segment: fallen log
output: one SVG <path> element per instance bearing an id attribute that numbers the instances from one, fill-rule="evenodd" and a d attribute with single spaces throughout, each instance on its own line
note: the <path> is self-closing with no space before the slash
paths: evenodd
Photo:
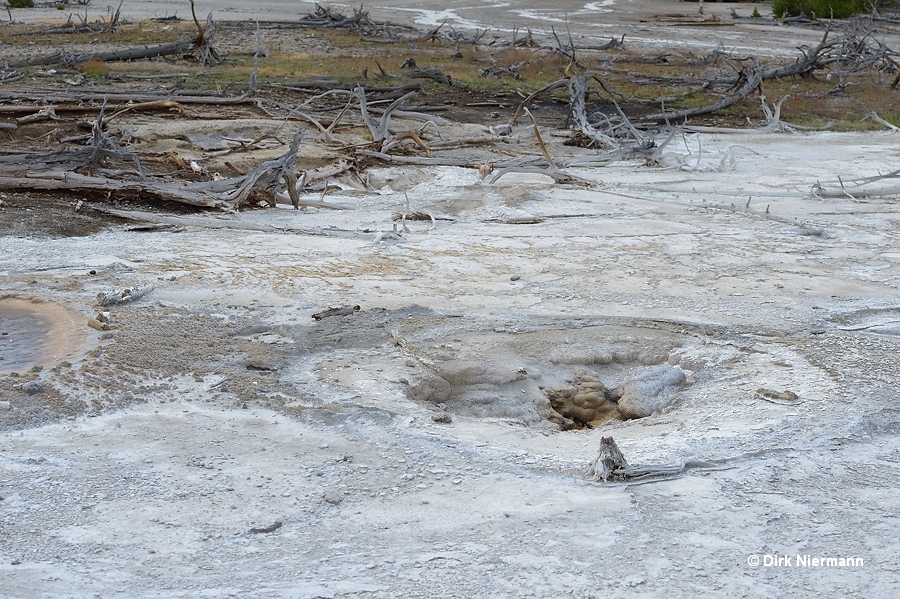
<path id="1" fill-rule="evenodd" d="M 493 172 L 484 179 L 485 183 L 492 184 L 508 173 L 538 174 L 552 178 L 556 183 L 565 184 L 573 184 L 588 187 L 594 186 L 595 182 L 582 179 L 555 169 L 534 167 L 507 167 Z"/>
<path id="2" fill-rule="evenodd" d="M 245 204 L 254 190 L 270 194 L 269 204 L 275 206 L 278 181 L 284 179 L 288 195 L 297 209 L 300 204 L 297 189 L 297 179 L 293 169 L 303 132 L 297 132 L 288 151 L 278 159 L 266 161 L 247 175 L 216 181 L 194 182 L 115 179 L 111 177 L 85 175 L 73 169 L 86 163 L 72 164 L 75 159 L 88 158 L 88 163 L 94 165 L 99 157 L 112 156 L 122 158 L 137 157 L 129 153 L 118 154 L 103 138 L 97 143 L 95 126 L 95 143 L 74 152 L 57 152 L 45 154 L 19 154 L 0 157 L 0 189 L 31 189 L 94 192 L 146 199 L 146 196 L 202 207 L 233 209 Z"/>
<path id="3" fill-rule="evenodd" d="M 410 78 L 423 78 L 430 79 L 443 84 L 452 86 L 456 84 L 449 75 L 438 69 L 426 69 L 422 70 L 417 70 L 409 72 L 406 76 Z"/>
<path id="4" fill-rule="evenodd" d="M 99 213 L 135 222 L 158 227 L 169 227 L 177 229 L 187 227 L 205 229 L 225 229 L 271 233 L 275 232 L 320 237 L 330 237 L 344 239 L 359 239 L 359 232 L 355 230 L 338 229 L 333 227 L 325 227 L 317 229 L 296 227 L 291 223 L 284 226 L 274 226 L 243 220 L 239 214 L 191 215 L 168 215 L 141 211 L 113 209 L 97 204 L 88 204 L 87 208 Z M 133 228 L 128 230 L 137 230 Z"/>
<path id="5" fill-rule="evenodd" d="M 416 156 L 397 156 L 375 151 L 361 149 L 356 151 L 356 155 L 373 158 L 389 163 L 427 165 L 452 166 L 476 168 L 480 166 L 484 163 L 484 158 L 462 159 L 420 157 Z"/>
<path id="6" fill-rule="evenodd" d="M 15 68 L 34 66 L 65 65 L 69 66 L 88 62 L 93 60 L 106 62 L 121 61 L 128 61 L 191 53 L 197 48 L 195 40 L 186 40 L 156 46 L 115 51 L 74 54 L 66 52 L 58 52 L 47 56 L 24 59 L 8 63 L 8 67 Z"/>
<path id="7" fill-rule="evenodd" d="M 29 190 L 58 191 L 62 190 L 85 193 L 100 192 L 106 194 L 114 194 L 118 197 L 139 198 L 144 199 L 148 197 L 202 207 L 227 209 L 232 207 L 229 201 L 194 184 L 186 185 L 180 182 L 133 181 L 113 179 L 109 177 L 84 175 L 70 170 L 55 170 L 21 176 L 11 176 L 0 174 L 0 190 Z"/>
<path id="8" fill-rule="evenodd" d="M 255 105 L 257 101 L 245 93 L 238 96 L 230 96 L 206 94 L 195 92 L 181 94 L 164 90 L 160 92 L 138 91 L 98 92 L 82 92 L 84 93 L 50 91 L 46 92 L 32 91 L 16 91 L 0 90 L 0 99 L 36 101 L 45 104 L 94 102 L 107 100 L 111 103 L 142 103 L 159 102 L 165 100 L 171 100 L 176 97 L 178 103 L 187 104 L 222 105 L 247 104 Z M 4 107 L 5 110 L 11 111 L 12 107 Z"/>
<path id="9" fill-rule="evenodd" d="M 282 228 L 237 220 L 227 220 L 221 217 L 178 215 L 169 215 L 140 211 L 114 209 L 96 204 L 86 204 L 87 208 L 98 213 L 140 223 L 169 227 L 191 227 L 207 229 L 230 229 L 267 232 L 283 232 Z"/>
<path id="10" fill-rule="evenodd" d="M 759 86 L 763 76 L 763 70 L 755 68 L 743 73 L 745 80 L 744 84 L 738 91 L 731 95 L 724 98 L 713 104 L 700 107 L 673 112 L 666 112 L 656 113 L 644 116 L 643 118 L 649 121 L 664 122 L 679 121 L 692 117 L 711 113 L 728 107 L 743 100 Z"/>

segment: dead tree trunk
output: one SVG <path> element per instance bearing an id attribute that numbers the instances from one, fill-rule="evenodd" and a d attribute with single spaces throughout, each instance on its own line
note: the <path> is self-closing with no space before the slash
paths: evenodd
<path id="1" fill-rule="evenodd" d="M 665 112 L 657 113 L 645 116 L 646 120 L 661 122 L 680 121 L 692 117 L 711 113 L 730 106 L 745 99 L 751 93 L 758 88 L 763 76 L 763 71 L 759 69 L 750 69 L 748 73 L 746 70 L 743 74 L 745 80 L 744 85 L 736 92 L 711 105 L 669 113 Z"/>
<path id="2" fill-rule="evenodd" d="M 60 52 L 47 56 L 14 61 L 7 64 L 11 68 L 19 68 L 31 66 L 64 65 L 73 65 L 95 60 L 107 62 L 136 60 L 190 53 L 195 49 L 195 39 L 144 48 L 134 48 L 118 51 L 75 54 Z"/>
<path id="3" fill-rule="evenodd" d="M 589 465 L 586 472 L 586 476 L 593 480 L 606 482 L 611 479 L 624 479 L 620 471 L 628 467 L 628 463 L 612 437 L 602 437 L 597 456 Z"/>

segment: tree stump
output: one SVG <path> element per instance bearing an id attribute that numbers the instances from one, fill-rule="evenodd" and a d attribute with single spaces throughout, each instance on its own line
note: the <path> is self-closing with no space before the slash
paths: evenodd
<path id="1" fill-rule="evenodd" d="M 620 471 L 628 467 L 628 463 L 612 437 L 602 437 L 597 457 L 591 462 L 586 471 L 586 476 L 593 480 L 607 482 L 611 479 L 616 480 L 624 480 L 624 476 Z"/>

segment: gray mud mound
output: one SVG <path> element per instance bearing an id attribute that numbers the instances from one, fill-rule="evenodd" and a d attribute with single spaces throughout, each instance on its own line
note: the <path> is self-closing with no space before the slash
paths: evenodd
<path id="1" fill-rule="evenodd" d="M 531 425 L 553 422 L 564 428 L 597 425 L 607 420 L 642 417 L 664 409 L 687 378 L 681 368 L 667 365 L 677 364 L 681 356 L 689 356 L 695 369 L 709 348 L 685 352 L 690 337 L 663 329 L 620 323 L 589 323 L 564 319 L 514 319 L 501 326 L 487 327 L 484 323 L 415 306 L 397 310 L 371 309 L 326 319 L 309 326 L 279 326 L 269 332 L 293 340 L 280 361 L 292 365 L 284 375 L 298 389 L 312 383 L 352 385 L 360 380 L 348 372 L 396 372 L 398 383 L 411 401 L 461 417 L 508 419 Z M 629 409 L 622 411 L 617 403 L 627 389 L 629 394 Z M 338 375 L 329 380 L 322 374 L 327 371 Z M 310 363 L 319 365 L 312 374 L 308 367 Z"/>
<path id="2" fill-rule="evenodd" d="M 500 332 L 457 333 L 458 340 L 419 361 L 423 366 L 409 382 L 409 394 L 413 400 L 439 403 L 450 412 L 466 416 L 508 418 L 534 423 L 550 420 L 566 428 L 599 424 L 612 418 L 638 418 L 663 410 L 686 379 L 683 370 L 666 364 L 679 358 L 674 353 L 685 341 L 677 335 L 666 331 L 618 325 L 599 325 L 562 328 L 573 324 L 531 321 Z M 617 403 L 624 389 L 629 391 L 629 408 L 622 411 Z"/>
<path id="3" fill-rule="evenodd" d="M 650 367 L 624 385 L 624 392 L 618 403 L 619 410 L 625 418 L 643 418 L 662 411 L 670 405 L 676 392 L 686 383 L 685 373 L 679 368 L 665 364 Z"/>

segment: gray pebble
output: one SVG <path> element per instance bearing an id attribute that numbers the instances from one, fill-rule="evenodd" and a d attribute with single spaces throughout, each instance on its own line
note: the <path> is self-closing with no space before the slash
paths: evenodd
<path id="1" fill-rule="evenodd" d="M 20 385 L 20 389 L 26 393 L 30 394 L 34 394 L 41 393 L 45 391 L 45 386 L 43 382 L 35 380 L 37 381 L 31 381 Z"/>

